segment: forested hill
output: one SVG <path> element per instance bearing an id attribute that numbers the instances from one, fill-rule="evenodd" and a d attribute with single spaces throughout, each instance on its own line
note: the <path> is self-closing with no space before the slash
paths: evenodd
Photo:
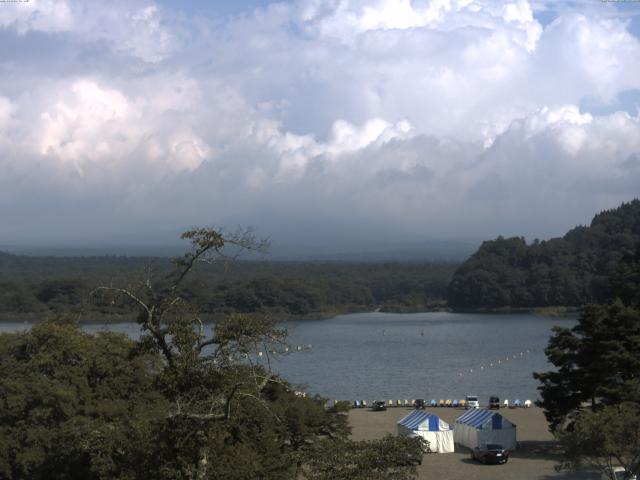
<path id="1" fill-rule="evenodd" d="M 231 264 L 200 264 L 182 287 L 181 294 L 206 317 L 237 312 L 267 314 L 276 319 L 328 316 L 338 313 L 372 310 L 379 307 L 384 311 L 402 312 L 426 310 L 443 307 L 447 286 L 459 264 L 444 262 L 394 263 L 238 261 Z M 103 256 L 99 257 L 39 257 L 14 255 L 0 252 L 0 320 L 41 320 L 63 313 L 72 313 L 85 321 L 115 321 L 133 318 L 130 305 L 104 303 L 98 298 L 90 296 L 90 292 L 99 285 L 128 286 L 140 285 L 150 271 L 153 278 L 159 279 L 173 267 L 168 258 Z"/>
<path id="2" fill-rule="evenodd" d="M 640 247 L 640 201 L 636 199 L 628 203 L 623 203 L 620 207 L 597 214 L 589 226 L 580 226 L 571 230 L 563 237 L 527 244 L 523 237 L 503 238 L 484 242 L 475 254 L 457 270 L 448 288 L 448 305 L 455 309 L 497 308 L 503 307 L 522 308 L 553 306 L 577 306 L 605 300 L 609 292 L 608 276 L 615 270 L 621 258 L 634 254 Z"/>

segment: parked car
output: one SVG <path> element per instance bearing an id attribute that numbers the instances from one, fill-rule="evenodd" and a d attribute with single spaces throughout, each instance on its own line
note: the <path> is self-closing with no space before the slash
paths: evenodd
<path id="1" fill-rule="evenodd" d="M 498 396 L 491 396 L 489 400 L 489 409 L 500 409 L 500 400 Z"/>
<path id="2" fill-rule="evenodd" d="M 373 401 L 371 405 L 371 410 L 374 411 L 385 411 L 387 408 L 385 401 Z"/>
<path id="3" fill-rule="evenodd" d="M 605 472 L 601 475 L 602 480 L 610 480 L 613 478 L 616 480 L 635 480 L 637 479 L 636 475 L 628 472 L 625 468 L 620 466 L 612 467 L 611 472 Z"/>
<path id="4" fill-rule="evenodd" d="M 493 463 L 494 464 L 502 464 L 507 463 L 509 457 L 509 453 L 501 444 L 488 444 L 473 448 L 471 453 L 471 457 L 473 460 L 477 460 L 485 464 Z"/>
<path id="5" fill-rule="evenodd" d="M 413 405 L 415 409 L 423 409 L 423 411 L 426 407 L 426 400 L 424 399 L 416 399 Z"/>
<path id="6" fill-rule="evenodd" d="M 466 403 L 466 408 L 479 408 L 479 404 L 478 397 L 474 395 L 467 395 L 466 398 L 465 405 Z"/>

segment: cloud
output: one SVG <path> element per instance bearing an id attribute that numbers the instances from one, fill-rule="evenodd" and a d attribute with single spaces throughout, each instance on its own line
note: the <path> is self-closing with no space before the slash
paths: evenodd
<path id="1" fill-rule="evenodd" d="M 274 4 L 228 19 L 195 17 L 158 2 L 133 1 L 90 5 L 73 1 L 49 2 L 42 0 L 0 8 L 0 32 L 31 53 L 22 63 L 0 58 L 1 71 L 13 74 L 0 77 L 0 200 L 14 211 L 29 212 L 32 222 L 23 222 L 14 213 L 5 238 L 35 239 L 42 231 L 56 230 L 61 239 L 87 227 L 96 237 L 206 223 L 254 223 L 265 230 L 312 236 L 331 227 L 338 234 L 416 238 L 510 234 L 548 235 L 560 233 L 598 210 L 638 195 L 640 140 L 639 118 L 620 111 L 604 115 L 578 108 L 585 97 L 611 103 L 622 92 L 640 88 L 640 42 L 629 32 L 627 19 L 607 9 L 562 10 L 543 27 L 530 3 L 456 0 L 305 0 Z M 37 45 L 46 45 L 71 63 L 63 69 L 38 54 Z"/>
<path id="2" fill-rule="evenodd" d="M 159 62 L 167 58 L 178 49 L 180 43 L 178 31 L 168 26 L 170 20 L 163 10 L 154 3 L 137 1 L 127 2 L 123 1 L 86 3 L 78 0 L 32 0 L 28 2 L 5 5 L 0 11 L 0 27 L 13 29 L 23 36 L 31 32 L 38 32 L 48 34 L 68 34 L 77 42 L 82 44 L 100 42 L 105 42 L 117 51 L 151 63 Z"/>

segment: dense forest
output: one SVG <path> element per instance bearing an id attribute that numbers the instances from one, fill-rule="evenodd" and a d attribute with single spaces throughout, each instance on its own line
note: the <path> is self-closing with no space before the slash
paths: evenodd
<path id="1" fill-rule="evenodd" d="M 270 369 L 269 362 L 262 358 L 263 349 L 274 355 L 296 355 L 281 350 L 287 344 L 287 331 L 265 317 L 236 314 L 220 319 L 207 333 L 196 307 L 184 299 L 181 287 L 204 261 L 220 259 L 220 249 L 228 242 L 240 243 L 247 250 L 256 245 L 251 237 L 230 237 L 211 229 L 198 229 L 185 233 L 193 248 L 175 262 L 175 266 L 155 275 L 153 281 L 136 287 L 118 283 L 101 289 L 103 300 L 129 298 L 142 334 L 137 341 L 113 332 L 85 333 L 71 314 L 46 319 L 29 330 L 0 334 L 0 477 L 4 480 L 132 480 L 136 479 L 177 480 L 410 480 L 416 477 L 415 462 L 420 461 L 429 443 L 417 438 L 387 436 L 378 440 L 358 441 L 351 440 L 345 401 L 326 406 L 326 398 L 304 394 Z"/>
<path id="2" fill-rule="evenodd" d="M 589 226 L 578 226 L 562 237 L 543 241 L 535 240 L 529 244 L 522 238 L 501 238 L 484 242 L 475 254 L 457 270 L 449 286 L 447 298 L 449 306 L 456 309 L 500 308 L 504 307 L 519 308 L 554 306 L 579 306 L 607 299 L 610 292 L 609 277 L 617 268 L 621 259 L 634 253 L 640 245 L 640 201 L 636 199 L 617 208 L 597 214 Z"/>
<path id="3" fill-rule="evenodd" d="M 447 286 L 458 264 L 445 262 L 425 263 L 282 262 L 240 261 L 199 265 L 187 282 L 181 286 L 181 293 L 205 318 L 234 313 L 252 313 L 267 314 L 277 319 L 327 316 L 338 313 L 372 310 L 379 307 L 384 311 L 406 312 L 443 307 Z M 0 320 L 38 320 L 64 312 L 73 312 L 84 321 L 108 321 L 132 319 L 130 304 L 109 302 L 91 293 L 99 285 L 136 285 L 154 279 L 172 268 L 172 261 L 168 258 L 104 256 L 100 257 L 35 257 L 0 253 Z"/>

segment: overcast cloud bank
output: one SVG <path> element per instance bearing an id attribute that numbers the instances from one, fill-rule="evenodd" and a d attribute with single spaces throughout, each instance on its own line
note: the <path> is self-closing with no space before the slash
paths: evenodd
<path id="1" fill-rule="evenodd" d="M 600 2 L 569 4 L 558 10 L 553 3 L 518 1 L 302 0 L 253 9 L 232 17 L 197 15 L 160 2 L 132 1 L 103 4 L 68 0 L 0 4 L 0 38 L 7 47 L 0 52 L 0 203 L 4 227 L 0 241 L 10 243 L 169 240 L 181 227 L 199 224 L 249 224 L 290 242 L 447 238 L 477 238 L 516 234 L 542 237 L 561 233 L 577 223 L 588 221 L 595 212 L 640 195 L 640 117 L 636 105 L 620 105 L 621 94 L 640 90 L 640 42 L 631 28 L 635 11 Z M 598 113 L 579 108 L 586 103 L 599 106 Z"/>

